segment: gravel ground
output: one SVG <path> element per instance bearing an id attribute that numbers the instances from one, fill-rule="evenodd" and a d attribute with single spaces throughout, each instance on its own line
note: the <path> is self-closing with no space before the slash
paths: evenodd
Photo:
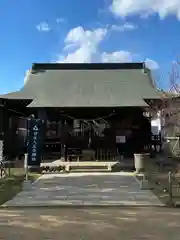
<path id="1" fill-rule="evenodd" d="M 138 208 L 120 208 L 114 207 L 110 208 L 106 207 L 102 208 L 82 208 L 81 209 L 75 208 L 32 208 L 17 210 L 9 210 L 5 209 L 0 211 L 0 239 L 15 240 L 23 239 L 30 240 L 45 240 L 49 239 L 58 240 L 76 240 L 83 239 L 116 240 L 146 239 L 161 240 L 176 240 L 180 239 L 180 209 L 172 209 L 163 207 L 155 208 L 146 207 Z"/>

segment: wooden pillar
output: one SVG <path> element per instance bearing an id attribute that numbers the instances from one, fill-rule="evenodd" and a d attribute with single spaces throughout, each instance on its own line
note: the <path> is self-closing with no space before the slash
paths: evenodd
<path id="1" fill-rule="evenodd" d="M 0 102 L 0 139 L 1 141 L 4 133 L 4 128 L 3 124 L 4 124 L 3 118 L 4 114 L 4 108 L 2 103 L 2 99 Z"/>
<path id="2" fill-rule="evenodd" d="M 1 144 L 0 151 L 0 161 L 3 161 L 4 155 L 4 136 L 3 121 L 3 105 L 4 104 L 0 104 L 0 140 Z M 1 178 L 2 176 L 2 170 L 1 172 Z M 2 103 L 2 99 L 1 102 Z"/>
<path id="3" fill-rule="evenodd" d="M 14 143 L 9 142 L 9 131 L 10 133 L 9 124 L 9 117 L 8 110 L 6 106 L 5 104 L 4 106 L 4 102 L 2 107 L 1 105 L 0 114 L 0 139 L 4 141 L 4 154 L 8 156 L 10 156 L 12 151 L 12 148 L 16 145 L 15 141 Z M 11 160 L 10 158 L 9 160 Z"/>

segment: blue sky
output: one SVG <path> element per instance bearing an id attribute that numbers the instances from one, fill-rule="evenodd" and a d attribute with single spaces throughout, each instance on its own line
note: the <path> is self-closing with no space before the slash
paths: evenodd
<path id="1" fill-rule="evenodd" d="M 17 90 L 23 86 L 26 71 L 30 68 L 33 62 L 85 62 L 146 61 L 160 80 L 160 87 L 168 88 L 168 72 L 171 70 L 173 61 L 180 55 L 180 4 L 179 0 L 155 0 L 134 0 L 132 4 L 132 0 L 93 0 L 89 1 L 81 0 L 53 0 L 49 1 L 41 0 L 0 0 L 0 28 L 1 32 L 0 43 L 0 70 L 1 82 L 0 93 L 5 93 L 11 91 Z"/>

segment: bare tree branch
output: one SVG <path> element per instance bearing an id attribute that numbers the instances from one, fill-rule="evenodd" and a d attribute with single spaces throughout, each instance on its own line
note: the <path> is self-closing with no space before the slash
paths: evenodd
<path id="1" fill-rule="evenodd" d="M 163 108 L 162 114 L 161 114 L 165 121 L 165 125 L 164 127 L 168 130 L 169 128 L 169 133 L 173 135 L 180 133 L 180 57 L 178 57 L 177 56 L 176 61 L 173 62 L 171 71 L 169 73 L 169 92 L 168 90 L 165 94 L 166 97 L 165 98 L 166 103 L 165 106 L 167 106 Z"/>

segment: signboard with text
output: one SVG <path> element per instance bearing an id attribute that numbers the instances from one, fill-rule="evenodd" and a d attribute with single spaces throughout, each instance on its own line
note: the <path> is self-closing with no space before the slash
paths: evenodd
<path id="1" fill-rule="evenodd" d="M 40 120 L 34 119 L 30 119 L 28 122 L 28 144 L 27 148 L 28 158 L 28 166 L 39 166 L 41 162 L 42 156 L 42 155 L 43 131 L 42 121 Z"/>

